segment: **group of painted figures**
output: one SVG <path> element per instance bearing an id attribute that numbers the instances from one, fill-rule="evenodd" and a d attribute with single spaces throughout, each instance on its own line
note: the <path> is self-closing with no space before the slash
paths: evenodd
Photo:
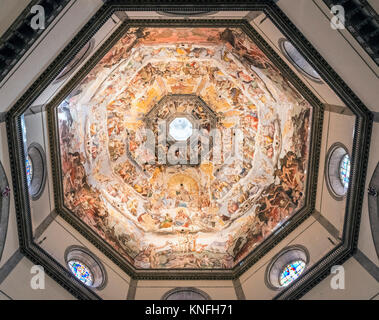
<path id="1" fill-rule="evenodd" d="M 311 117 L 311 107 L 289 83 L 256 45 L 240 29 L 214 28 L 132 28 L 119 40 L 75 90 L 58 108 L 64 199 L 65 206 L 105 241 L 137 268 L 232 268 L 299 209 L 304 203 Z M 172 165 L 158 163 L 157 148 L 162 147 L 167 154 L 169 145 L 158 143 L 153 153 L 145 148 L 147 139 L 143 128 L 153 129 L 154 139 L 158 139 L 158 120 L 171 119 L 174 113 L 186 116 L 208 134 L 213 127 L 221 131 L 220 140 L 211 140 L 221 150 L 219 162 L 211 151 L 208 159 L 195 165 L 180 164 Z M 192 101 L 195 95 L 201 98 L 201 107 Z M 176 95 L 185 99 L 180 103 L 171 98 Z M 170 96 L 169 102 L 162 104 L 166 96 Z M 238 130 L 242 136 L 241 140 L 236 139 Z"/>

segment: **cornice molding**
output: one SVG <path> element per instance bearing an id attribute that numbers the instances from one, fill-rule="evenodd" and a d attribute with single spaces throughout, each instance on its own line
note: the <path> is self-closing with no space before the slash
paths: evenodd
<path id="1" fill-rule="evenodd" d="M 71 0 L 32 0 L 7 30 L 0 38 L 0 83 L 12 69 L 38 39 L 51 23 Z M 32 7 L 36 5 L 41 5 L 45 11 L 45 30 L 40 29 L 36 30 L 30 26 L 31 20 L 34 16 L 31 12 Z"/>
<path id="2" fill-rule="evenodd" d="M 379 19 L 378 14 L 370 5 L 367 0 L 322 0 L 330 10 L 333 6 L 340 5 L 344 8 L 345 14 L 345 24 L 346 28 L 377 65 L 379 66 L 379 49 L 378 45 L 379 41 Z"/>

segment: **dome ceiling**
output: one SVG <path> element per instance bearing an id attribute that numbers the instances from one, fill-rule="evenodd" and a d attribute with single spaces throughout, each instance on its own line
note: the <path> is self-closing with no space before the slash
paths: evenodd
<path id="1" fill-rule="evenodd" d="M 222 7 L 209 4 L 184 9 L 222 10 L 210 17 L 167 19 L 137 4 L 106 1 L 64 48 L 55 50 L 59 54 L 28 88 L 6 114 L 7 131 L 20 249 L 30 261 L 45 267 L 46 273 L 76 297 L 98 299 L 99 295 L 72 277 L 60 251 L 70 236 L 105 259 L 111 268 L 115 265 L 134 280 L 235 280 L 263 264 L 298 233 L 304 242 L 314 242 L 314 237 L 306 238 L 302 230 L 309 220 L 321 218 L 319 202 L 324 188 L 317 185 L 324 179 L 324 144 L 333 128 L 323 126 L 336 98 L 355 119 L 354 136 L 351 148 L 351 171 L 344 215 L 343 233 L 335 244 L 327 237 L 327 244 L 317 243 L 317 254 L 312 253 L 311 265 L 297 282 L 280 291 L 274 299 L 298 299 L 329 274 L 332 266 L 343 264 L 356 250 L 364 192 L 372 118 L 372 114 L 340 77 L 274 2 L 264 0 L 246 3 L 237 8 L 243 11 L 237 14 L 235 4 L 225 3 Z M 49 136 L 49 144 L 44 145 L 47 154 L 48 182 L 44 197 L 51 203 L 44 207 L 32 199 L 28 186 L 23 121 L 29 118 L 42 116 L 45 127 L 40 127 L 42 137 Z M 282 39 L 290 42 L 322 79 L 321 83 L 313 83 L 289 65 L 295 61 L 277 54 Z M 46 219 L 62 226 L 62 234 L 58 235 L 53 225 L 40 235 L 40 219 L 50 209 L 54 210 Z M 91 43 L 93 50 L 81 61 L 83 49 Z M 75 66 L 67 77 L 59 78 L 62 70 Z M 275 35 L 263 32 L 265 27 L 276 28 Z M 170 2 L 169 9 L 179 11 L 183 8 Z M 37 132 L 30 126 L 30 137 Z"/>
<path id="2" fill-rule="evenodd" d="M 304 201 L 308 160 L 311 106 L 290 84 L 275 66 L 240 28 L 196 28 L 130 28 L 60 105 L 57 113 L 59 130 L 63 188 L 65 206 L 134 266 L 138 269 L 231 269 L 300 209 Z"/>

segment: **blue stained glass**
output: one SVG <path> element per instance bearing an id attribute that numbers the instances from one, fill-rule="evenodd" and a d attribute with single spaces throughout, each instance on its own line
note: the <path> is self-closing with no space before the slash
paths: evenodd
<path id="1" fill-rule="evenodd" d="M 346 154 L 342 159 L 340 165 L 340 178 L 341 182 L 345 189 L 347 189 L 349 184 L 350 170 L 350 159 L 348 154 Z"/>
<path id="2" fill-rule="evenodd" d="M 305 268 L 305 262 L 301 260 L 297 260 L 287 265 L 283 270 L 280 276 L 280 285 L 283 286 L 287 286 L 301 275 Z"/>
<path id="3" fill-rule="evenodd" d="M 33 169 L 32 162 L 29 157 L 28 155 L 25 160 L 25 164 L 26 172 L 27 182 L 28 186 L 30 185 L 33 177 Z"/>
<path id="4" fill-rule="evenodd" d="M 75 260 L 72 260 L 68 262 L 68 264 L 72 273 L 73 273 L 75 277 L 85 284 L 89 286 L 92 286 L 93 282 L 93 278 L 92 274 L 90 270 L 86 265 L 79 261 Z"/>

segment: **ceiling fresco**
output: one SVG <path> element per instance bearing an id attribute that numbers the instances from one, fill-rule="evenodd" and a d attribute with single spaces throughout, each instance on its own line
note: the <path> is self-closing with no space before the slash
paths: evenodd
<path id="1" fill-rule="evenodd" d="M 232 269 L 303 206 L 305 198 L 312 108 L 249 37 L 238 28 L 155 28 L 130 28 L 61 104 L 57 107 L 64 200 L 65 206 L 134 266 L 139 269 Z"/>

